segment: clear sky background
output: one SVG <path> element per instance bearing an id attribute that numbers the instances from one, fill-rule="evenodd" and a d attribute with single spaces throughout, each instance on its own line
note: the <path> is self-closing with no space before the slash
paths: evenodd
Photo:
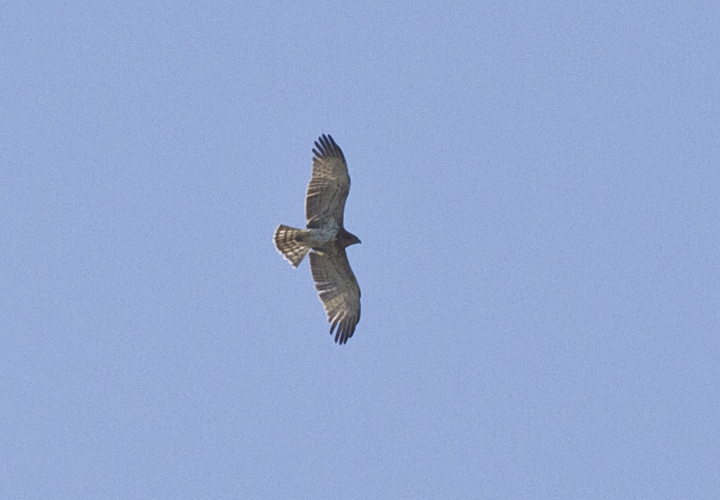
<path id="1" fill-rule="evenodd" d="M 156 499 L 160 498 L 365 499 L 371 498 L 634 499 L 720 498 L 720 5 L 716 1 L 502 2 L 15 2 L 0 9 L 0 495 L 3 499 Z M 344 224 L 364 242 L 347 250 L 362 291 L 362 319 L 347 346 L 334 344 L 306 262 L 296 271 L 275 251 L 271 238 L 278 223 L 302 227 L 314 139 L 329 132 L 345 152 L 353 182 Z"/>

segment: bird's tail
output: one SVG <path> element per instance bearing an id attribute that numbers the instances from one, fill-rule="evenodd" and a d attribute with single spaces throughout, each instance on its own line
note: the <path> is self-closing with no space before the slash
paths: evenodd
<path id="1" fill-rule="evenodd" d="M 277 249 L 294 267 L 298 267 L 311 248 L 303 242 L 304 236 L 307 231 L 283 225 L 279 225 L 274 234 L 274 242 Z"/>

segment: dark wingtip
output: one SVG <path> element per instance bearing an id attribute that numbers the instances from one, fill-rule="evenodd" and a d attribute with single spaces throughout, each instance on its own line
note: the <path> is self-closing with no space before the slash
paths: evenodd
<path id="1" fill-rule="evenodd" d="M 335 142 L 333 138 L 330 134 L 322 134 L 314 143 L 317 148 L 312 150 L 316 157 L 321 158 L 324 156 L 335 157 L 340 158 L 344 160 L 344 155 L 340 147 Z"/>
<path id="2" fill-rule="evenodd" d="M 356 328 L 357 322 L 353 322 L 351 318 L 347 318 L 338 324 L 333 323 L 331 327 L 330 334 L 332 335 L 334 329 L 337 325 L 337 330 L 335 336 L 335 342 L 341 345 L 346 344 L 348 340 L 352 337 Z"/>

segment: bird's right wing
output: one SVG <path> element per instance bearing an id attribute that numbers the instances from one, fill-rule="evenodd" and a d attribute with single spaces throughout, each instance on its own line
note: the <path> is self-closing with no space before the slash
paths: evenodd
<path id="1" fill-rule="evenodd" d="M 308 228 L 321 228 L 332 224 L 342 228 L 345 203 L 350 189 L 350 179 L 344 155 L 331 136 L 322 135 L 315 143 L 312 174 L 311 180 L 308 186 L 306 198 L 306 216 Z"/>

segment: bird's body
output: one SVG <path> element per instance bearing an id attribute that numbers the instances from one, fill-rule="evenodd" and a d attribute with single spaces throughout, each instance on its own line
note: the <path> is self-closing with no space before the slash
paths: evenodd
<path id="1" fill-rule="evenodd" d="M 324 305 L 331 327 L 330 334 L 337 328 L 335 341 L 344 344 L 353 334 L 360 317 L 360 290 L 347 258 L 345 247 L 361 242 L 358 238 L 344 229 L 343 224 L 344 206 L 350 189 L 350 180 L 344 155 L 331 136 L 322 135 L 315 144 L 312 177 L 307 189 L 306 208 L 307 229 L 298 229 L 283 225 L 277 228 L 274 235 L 275 246 L 294 267 L 298 266 L 310 251 L 310 265 L 318 294 Z"/>

